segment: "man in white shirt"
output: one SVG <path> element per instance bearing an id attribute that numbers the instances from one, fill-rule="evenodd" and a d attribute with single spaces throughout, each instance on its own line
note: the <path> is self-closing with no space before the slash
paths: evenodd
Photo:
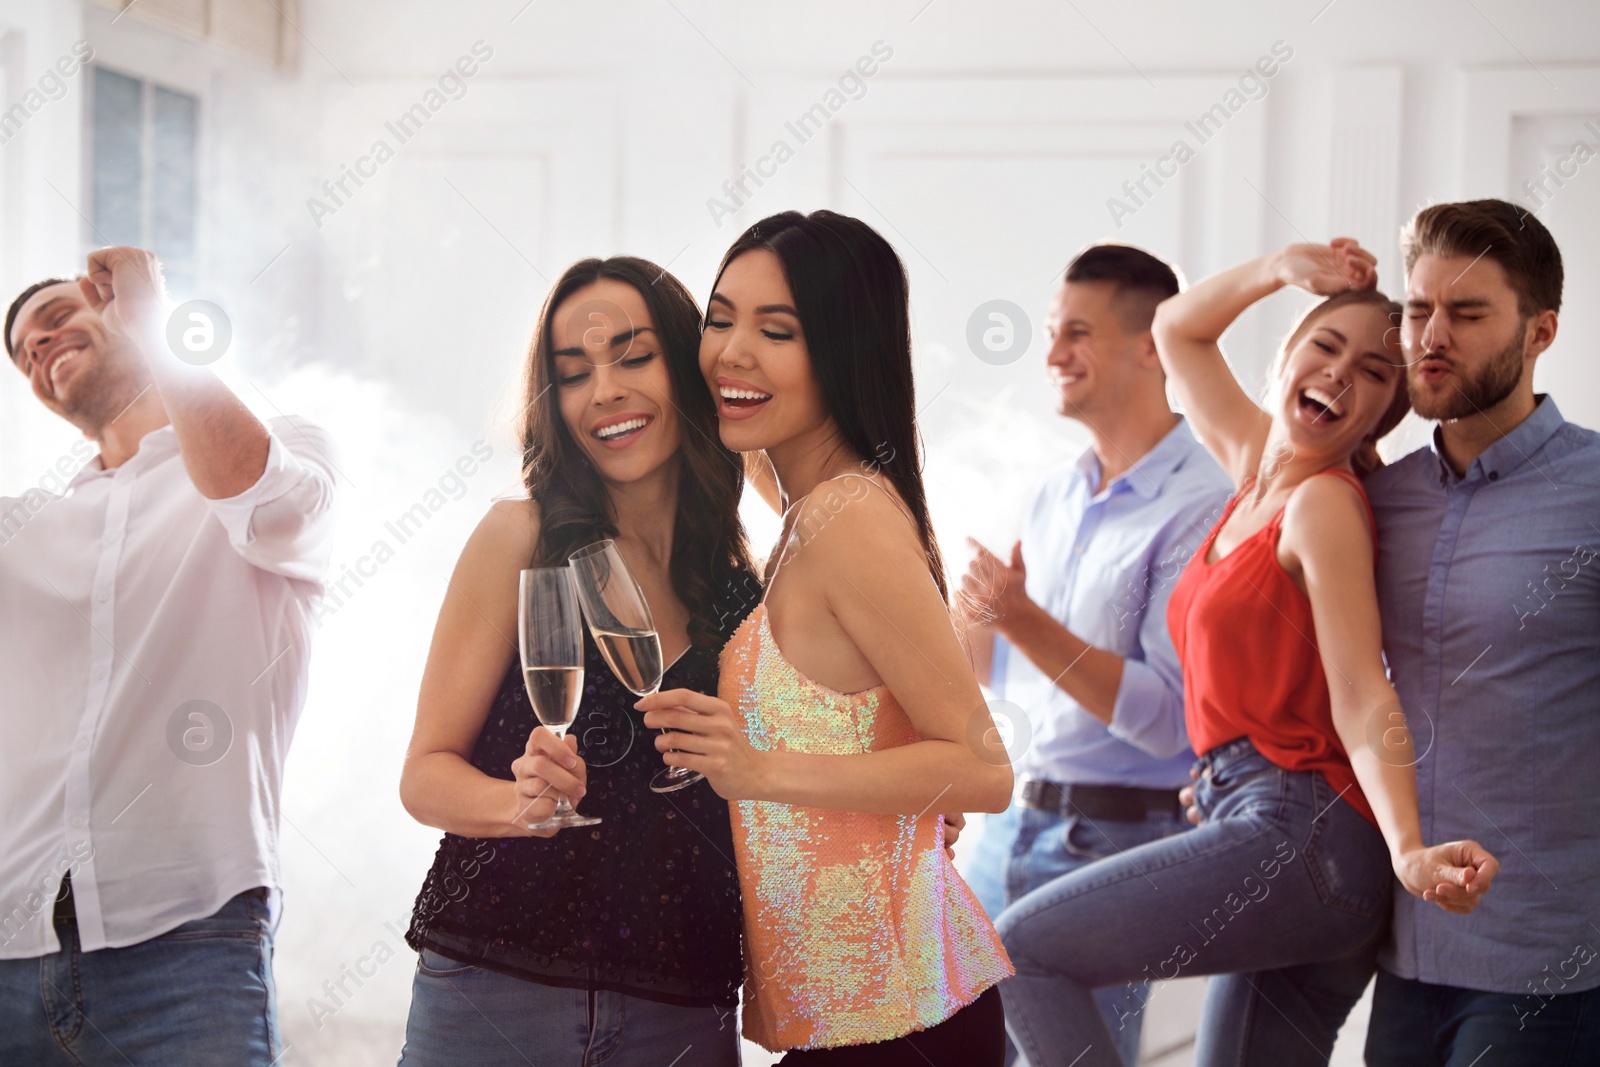
<path id="1" fill-rule="evenodd" d="M 334 468 L 323 433 L 299 419 L 257 420 L 211 370 L 179 359 L 168 341 L 168 312 L 157 259 L 138 248 L 110 248 L 89 254 L 87 278 L 41 282 L 16 298 L 5 320 L 6 349 L 42 404 L 78 427 L 99 450 L 59 495 L 36 488 L 0 500 L 0 952 L 0 1064 L 272 1065 L 281 1056 L 270 955 L 277 916 L 279 802 L 284 758 L 305 697 L 313 604 L 328 565 Z"/>

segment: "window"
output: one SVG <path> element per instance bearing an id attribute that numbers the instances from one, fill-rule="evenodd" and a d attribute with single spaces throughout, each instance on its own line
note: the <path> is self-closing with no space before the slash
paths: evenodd
<path id="1" fill-rule="evenodd" d="M 91 229 L 87 237 L 91 245 L 129 245 L 152 249 L 161 260 L 169 288 L 177 295 L 193 291 L 196 280 L 197 158 L 199 100 L 193 96 L 98 67 L 94 69 L 89 155 L 91 206 Z"/>

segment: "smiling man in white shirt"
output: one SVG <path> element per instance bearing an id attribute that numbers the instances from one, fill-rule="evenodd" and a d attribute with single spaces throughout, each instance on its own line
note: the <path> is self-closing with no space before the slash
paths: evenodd
<path id="1" fill-rule="evenodd" d="M 270 955 L 278 907 L 277 839 L 283 764 L 306 691 L 312 613 L 328 563 L 335 470 L 324 434 L 301 419 L 258 420 L 212 371 L 179 359 L 167 339 L 168 312 L 158 261 L 142 249 L 110 248 L 90 253 L 86 278 L 42 282 L 17 297 L 5 320 L 6 349 L 42 404 L 77 427 L 100 450 L 58 495 L 34 488 L 19 498 L 0 497 L 0 908 L 0 1063 L 271 1065 L 281 1056 Z"/>

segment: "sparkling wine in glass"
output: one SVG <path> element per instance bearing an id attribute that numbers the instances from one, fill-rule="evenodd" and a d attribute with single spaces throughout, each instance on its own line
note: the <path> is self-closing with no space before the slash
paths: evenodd
<path id="1" fill-rule="evenodd" d="M 662 655 L 658 633 L 648 604 L 613 540 L 604 540 L 585 547 L 568 557 L 574 581 L 593 639 L 613 673 L 626 688 L 641 697 L 659 692 L 663 671 Z M 651 790 L 660 793 L 676 791 L 702 780 L 704 775 L 680 766 L 661 770 L 650 782 Z"/>
<path id="2" fill-rule="evenodd" d="M 581 615 L 569 567 L 522 569 L 519 592 L 519 647 L 525 687 L 531 704 L 540 722 L 559 738 L 563 737 L 575 718 L 582 694 L 584 677 Z M 524 824 L 530 831 L 599 824 L 603 820 L 576 813 L 565 795 L 558 795 L 554 813 L 542 822 Z"/>

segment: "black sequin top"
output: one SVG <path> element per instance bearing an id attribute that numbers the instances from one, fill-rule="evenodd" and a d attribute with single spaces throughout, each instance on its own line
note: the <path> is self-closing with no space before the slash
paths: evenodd
<path id="1" fill-rule="evenodd" d="M 588 789 L 579 810 L 604 819 L 599 825 L 564 829 L 551 838 L 468 838 L 446 833 L 415 905 L 407 940 L 413 949 L 429 948 L 450 958 L 547 985 L 614 991 L 657 1001 L 692 1006 L 736 1004 L 742 975 L 740 894 L 727 805 L 704 780 L 674 793 L 653 794 L 647 784 L 664 765 L 634 703 L 638 699 L 618 682 L 586 632 L 584 695 L 570 731 L 588 765 Z M 537 721 L 524 688 L 519 664 L 511 665 L 473 750 L 471 764 L 491 777 L 512 780 L 512 769 Z M 662 687 L 717 693 L 717 649 L 693 645 L 665 672 Z M 753 600 L 722 612 L 723 634 L 738 626 Z"/>

